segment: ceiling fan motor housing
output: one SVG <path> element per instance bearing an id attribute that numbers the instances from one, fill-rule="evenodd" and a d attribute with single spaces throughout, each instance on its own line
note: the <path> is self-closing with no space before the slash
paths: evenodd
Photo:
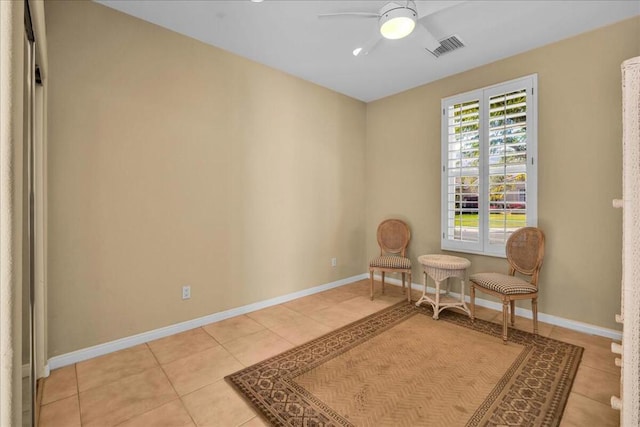
<path id="1" fill-rule="evenodd" d="M 379 12 L 379 25 L 381 34 L 386 38 L 391 39 L 399 39 L 405 37 L 413 31 L 417 20 L 417 12 L 415 3 L 412 1 L 408 1 L 403 4 L 394 2 L 389 2 L 382 7 Z"/>

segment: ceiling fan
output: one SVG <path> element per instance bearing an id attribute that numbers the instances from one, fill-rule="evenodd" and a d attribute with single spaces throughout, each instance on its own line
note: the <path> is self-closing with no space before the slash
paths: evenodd
<path id="1" fill-rule="evenodd" d="M 378 44 L 383 38 L 392 39 L 392 40 L 404 38 L 414 32 L 421 42 L 424 48 L 433 51 L 440 47 L 440 43 L 418 20 L 418 14 L 415 2 L 411 0 L 397 0 L 386 3 L 377 13 L 364 11 L 342 12 L 322 14 L 318 15 L 319 18 L 328 18 L 344 16 L 349 16 L 365 18 L 378 18 L 379 33 L 367 42 L 361 47 L 356 48 L 353 52 L 354 56 L 361 56 L 369 54 Z"/>

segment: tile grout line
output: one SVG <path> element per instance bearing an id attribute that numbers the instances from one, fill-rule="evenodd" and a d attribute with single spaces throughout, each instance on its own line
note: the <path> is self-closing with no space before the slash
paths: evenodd
<path id="1" fill-rule="evenodd" d="M 141 371 L 130 374 L 105 383 L 94 386 L 82 391 L 83 394 L 87 392 L 104 386 L 109 385 L 121 380 L 137 375 L 141 374 L 147 371 L 155 368 L 157 366 L 153 366 L 148 368 L 142 369 Z M 77 367 L 78 363 L 82 363 L 91 360 L 95 360 L 95 358 L 91 359 L 84 361 L 73 364 L 76 366 L 76 382 L 78 390 L 78 397 L 81 392 L 79 389 L 79 383 L 77 375 Z M 150 348 L 148 348 L 147 343 L 143 343 L 136 346 L 137 347 L 145 345 L 155 360 L 155 356 Z M 124 349 L 120 351 L 125 351 L 130 349 Z M 102 355 L 97 357 L 103 357 Z"/>
<path id="2" fill-rule="evenodd" d="M 80 421 L 80 426 L 82 427 L 83 423 L 82 416 L 82 410 L 80 398 L 80 394 L 78 376 L 77 363 L 74 363 L 75 382 L 76 384 L 76 393 L 78 404 L 78 414 Z"/>
<path id="3" fill-rule="evenodd" d="M 300 344 L 298 344 L 294 343 L 289 340 L 283 336 L 279 334 L 274 330 L 270 329 L 272 328 L 267 328 L 267 329 L 281 339 L 293 346 L 293 347 L 290 348 L 294 348 Z M 284 350 L 287 351 L 289 350 Z M 258 363 L 260 362 L 255 362 Z"/>
<path id="4" fill-rule="evenodd" d="M 67 395 L 48 402 L 46 403 L 42 403 L 43 398 L 39 404 L 39 408 L 50 405 L 50 404 L 58 402 L 62 400 L 67 399 L 79 394 L 77 383 L 77 378 L 76 381 L 76 392 L 72 394 Z M 46 381 L 43 382 L 43 389 L 42 393 L 44 396 L 44 390 L 46 387 L 47 379 L 49 378 L 42 378 Z M 74 369 L 74 373 L 75 371 L 75 364 L 73 365 Z M 67 368 L 71 366 L 70 364 Z"/>
<path id="5" fill-rule="evenodd" d="M 586 365 L 581 364 L 580 367 L 582 367 L 595 370 L 600 372 L 603 373 L 615 376 L 619 378 L 621 376 L 619 372 L 617 374 L 613 372 L 597 367 Z"/>
<path id="6" fill-rule="evenodd" d="M 292 311 L 300 315 L 305 318 L 321 325 L 323 325 L 322 323 L 317 321 L 317 320 L 311 318 L 305 314 L 299 312 L 294 309 L 285 306 L 286 303 L 284 303 L 279 305 L 282 306 L 282 307 Z M 280 334 L 276 331 L 275 330 L 268 327 L 267 329 L 269 330 L 282 339 L 295 347 L 291 347 L 294 348 L 299 345 L 301 345 L 292 342 L 285 337 Z M 330 326 L 324 325 L 325 326 L 329 327 Z M 275 327 L 278 325 L 274 326 Z"/>
<path id="7" fill-rule="evenodd" d="M 150 351 L 156 363 L 161 369 L 165 377 L 169 382 L 176 395 L 180 401 L 191 420 L 196 426 L 198 425 L 192 415 L 187 409 L 184 403 L 183 396 L 180 396 L 174 386 L 157 357 L 147 342 L 146 349 Z M 244 315 L 264 328 L 264 329 L 226 341 L 229 343 L 239 339 L 249 337 L 266 330 L 293 346 L 292 348 L 297 345 L 279 334 L 274 330 L 248 315 Z M 310 312 L 300 312 L 285 305 L 290 302 L 285 302 L 273 307 L 280 306 L 298 315 L 300 315 L 316 323 L 329 327 L 332 331 L 341 327 L 329 325 L 308 315 L 307 313 L 314 313 L 321 310 Z M 80 425 L 84 425 L 82 418 L 79 384 L 78 369 L 78 364 L 74 362 L 76 396 L 77 396 Z M 235 360 L 242 366 L 246 368 L 248 366 L 243 363 L 229 350 L 225 344 L 220 342 L 202 326 L 200 327 L 203 331 L 218 344 Z M 594 343 L 589 342 L 582 344 L 576 344 L 585 348 L 585 350 L 596 350 L 606 349 L 607 347 Z M 550 323 L 551 328 L 548 335 L 549 338 L 558 339 L 562 341 L 571 342 L 560 337 L 556 338 L 552 337 L 555 331 L 561 331 L 566 329 Z M 595 367 L 582 364 L 586 368 L 590 368 L 606 374 L 616 375 L 615 373 L 600 367 L 601 365 Z M 598 403 L 606 407 L 607 405 L 590 397 L 578 392 L 572 391 L 571 392 L 590 401 Z M 148 368 L 134 374 L 89 389 L 84 391 L 92 390 L 98 387 L 110 384 L 114 382 L 146 371 L 154 368 Z M 124 423 L 136 417 L 152 411 L 157 408 L 173 401 L 173 400 L 157 407 L 136 415 L 120 422 L 119 424 Z M 224 377 L 211 383 L 185 394 L 185 397 L 219 381 L 225 381 Z M 577 332 L 577 337 L 588 337 L 592 335 L 580 332 Z M 260 416 L 257 415 L 239 424 L 241 426 Z M 352 299 L 352 297 L 347 300 L 336 302 L 330 302 L 330 307 Z M 501 313 L 495 310 L 490 310 L 495 312 L 495 316 L 490 320 L 486 320 L 491 322 Z M 368 315 L 366 313 L 351 321 L 356 321 Z M 178 358 L 168 363 L 172 363 L 183 358 Z M 316 295 L 321 296 L 325 292 L 321 292 Z M 65 398 L 62 398 L 47 404 L 56 402 Z M 383 307 L 375 311 L 377 312 L 385 308 Z M 41 408 L 46 405 L 39 404 Z M 198 352 L 210 350 L 210 348 Z M 356 294 L 353 298 L 360 296 Z M 242 315 L 233 317 L 241 317 Z M 46 381 L 44 387 L 46 389 Z"/>
<path id="8" fill-rule="evenodd" d="M 180 400 L 180 402 L 189 416 L 193 423 L 197 426 L 197 424 L 185 406 L 181 399 L 181 397 L 175 388 L 171 380 L 166 373 L 162 365 L 157 358 L 157 357 L 151 348 L 147 343 L 145 343 L 155 360 L 158 366 L 170 385 L 176 395 L 177 399 L 174 400 Z M 166 402 L 154 408 L 149 409 L 149 410 L 125 420 L 118 424 L 119 425 L 136 417 L 143 415 L 152 411 L 173 401 Z"/>
<path id="9" fill-rule="evenodd" d="M 277 307 L 281 307 L 293 312 L 293 314 L 302 316 L 306 316 L 305 315 L 294 310 L 288 307 L 286 307 L 284 303 L 276 305 L 260 310 L 257 312 L 270 309 Z M 261 322 L 257 319 L 251 316 L 251 314 L 257 313 L 255 312 L 251 312 L 253 313 L 248 313 L 244 315 L 263 326 L 265 329 L 269 329 L 270 331 L 270 327 Z"/>
<path id="10" fill-rule="evenodd" d="M 245 338 L 252 335 L 262 332 L 266 330 L 273 332 L 263 324 L 245 314 L 237 316 L 234 316 L 234 318 L 245 316 L 246 317 L 262 326 L 262 329 L 227 341 L 223 343 L 215 339 L 215 337 L 208 332 L 204 327 L 202 327 L 205 332 L 210 336 L 228 353 L 244 368 L 252 365 L 246 365 L 236 357 L 230 349 L 225 346 L 225 344 L 232 342 L 238 339 Z M 224 376 L 222 379 L 224 380 Z M 189 394 L 193 392 L 187 393 Z"/>
<path id="11" fill-rule="evenodd" d="M 177 397 L 184 409 L 195 426 L 199 426 L 191 413 L 188 409 L 183 399 L 185 397 L 220 381 L 225 381 L 223 377 L 203 386 L 193 390 L 183 395 L 183 396 L 178 393 L 173 383 L 160 363 L 152 349 L 149 346 L 149 349 L 153 355 L 165 376 L 169 382 Z M 237 359 L 223 344 L 218 341 L 201 326 L 199 329 L 202 329 L 205 334 L 210 337 L 221 347 L 235 360 L 242 366 L 247 367 Z M 210 350 L 212 348 L 210 348 L 176 359 L 167 363 L 171 363 L 189 357 L 194 354 L 195 354 Z"/>
<path id="12" fill-rule="evenodd" d="M 194 355 L 216 348 L 215 344 L 214 346 L 193 352 L 188 354 L 188 355 L 177 358 L 164 363 L 164 365 L 167 365 Z M 191 330 L 199 329 L 203 329 L 203 332 L 207 334 L 217 345 L 217 346 L 221 346 L 221 343 L 217 341 L 214 337 L 209 334 L 202 327 L 198 327 Z M 159 362 L 152 348 L 148 346 L 150 351 L 156 360 L 159 366 L 162 366 L 163 364 Z M 161 339 L 164 339 L 178 335 L 185 332 L 182 332 L 177 334 L 171 335 Z M 145 345 L 149 345 L 146 342 Z"/>
<path id="13" fill-rule="evenodd" d="M 580 396 L 591 401 L 592 402 L 596 403 L 605 407 L 608 409 L 611 409 L 610 405 L 599 401 L 592 398 L 581 393 L 571 390 L 570 393 L 571 394 L 575 394 Z"/>
<path id="14" fill-rule="evenodd" d="M 198 425 L 189 411 L 184 403 L 180 394 L 169 377 L 169 376 L 162 365 L 158 359 L 158 358 L 151 348 L 148 343 L 145 343 L 149 349 L 149 350 L 153 356 L 154 359 L 156 359 L 156 363 L 160 366 L 160 371 L 161 369 L 162 373 L 169 383 L 169 384 L 178 398 L 179 399 L 175 399 L 180 401 L 180 403 L 189 417 L 189 419 L 194 423 L 192 424 L 196 426 Z M 204 330 L 201 325 L 199 328 Z M 207 331 L 203 331 L 208 335 Z M 215 340 L 212 336 L 211 338 L 215 341 Z M 176 360 L 180 360 L 181 359 L 176 359 Z M 175 362 L 175 360 L 174 361 L 171 362 Z M 184 356 L 187 357 L 189 356 Z M 160 406 L 157 407 L 159 408 Z M 151 411 L 146 411 L 149 412 Z"/>
<path id="15" fill-rule="evenodd" d="M 245 426 L 254 419 L 260 417 L 259 415 L 255 415 L 255 416 L 246 421 L 236 427 L 241 427 Z"/>
<path id="16" fill-rule="evenodd" d="M 116 427 L 136 417 L 144 414 L 158 408 L 159 407 L 163 405 L 153 408 L 149 409 L 149 410 L 139 414 L 134 415 L 122 421 L 117 423 L 114 427 Z M 158 365 L 161 369 L 161 367 L 155 355 L 147 343 L 143 343 L 147 348 Z M 148 369 L 141 371 L 144 372 L 154 368 L 150 368 Z M 133 375 L 129 375 L 129 376 L 123 378 L 127 378 Z M 163 374 L 166 376 L 166 375 L 163 370 Z"/>
<path id="17" fill-rule="evenodd" d="M 264 330 L 268 330 L 277 336 L 281 339 L 287 342 L 293 346 L 294 349 L 297 345 L 291 342 L 273 330 L 257 320 L 246 314 L 245 316 L 249 318 L 264 327 L 263 331 Z M 245 368 L 254 364 L 248 365 L 243 364 L 222 342 L 220 344 L 227 352 Z M 254 419 L 259 417 L 259 415 L 255 413 L 255 409 L 251 408 L 255 415 L 239 424 L 235 427 L 241 427 L 245 425 Z M 285 306 L 286 302 L 273 307 L 281 306 L 293 312 L 309 319 L 313 320 L 304 314 L 297 311 L 291 308 Z M 243 336 L 245 337 L 261 332 L 262 330 Z M 230 342 L 243 337 L 238 337 L 233 340 L 227 341 Z M 232 386 L 232 390 L 237 394 L 237 392 Z M 222 381 L 226 381 L 223 376 Z M 260 363 L 261 361 L 253 363 Z"/>
<path id="18" fill-rule="evenodd" d="M 248 367 L 238 359 L 223 343 L 219 343 L 219 344 L 226 352 L 230 354 L 232 358 L 238 362 L 244 368 Z M 245 337 L 260 332 L 268 328 L 265 328 L 265 329 L 243 336 Z M 229 342 L 233 341 L 236 339 L 228 341 Z M 238 338 L 242 338 L 244 337 L 240 337 Z"/>
<path id="19" fill-rule="evenodd" d="M 290 342 L 282 337 L 281 337 L 270 329 L 266 327 L 265 328 L 259 331 L 254 332 L 250 334 L 239 337 L 229 341 L 228 342 L 232 342 L 238 339 L 245 338 L 259 333 L 265 331 L 265 330 L 275 334 L 277 336 L 295 347 L 295 344 L 290 343 Z M 244 367 L 242 368 L 246 368 L 253 365 L 254 364 L 259 362 L 252 363 L 248 365 L 247 365 L 238 359 L 235 354 L 232 353 L 230 349 L 228 349 L 225 345 L 221 343 L 220 345 L 239 363 Z M 224 376 L 222 379 L 224 380 Z"/>

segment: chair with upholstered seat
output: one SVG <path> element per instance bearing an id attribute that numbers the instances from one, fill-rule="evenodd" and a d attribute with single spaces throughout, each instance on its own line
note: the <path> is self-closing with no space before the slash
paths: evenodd
<path id="1" fill-rule="evenodd" d="M 512 328 L 515 322 L 515 300 L 532 299 L 533 329 L 534 334 L 538 333 L 537 305 L 538 291 L 538 276 L 543 262 L 545 237 L 542 231 L 535 227 L 525 227 L 514 231 L 506 242 L 506 256 L 510 266 L 509 274 L 493 273 L 479 273 L 471 275 L 469 279 L 470 283 L 471 317 L 472 322 L 475 318 L 475 290 L 501 298 L 503 306 L 503 340 L 506 344 L 508 331 L 508 313 L 511 312 L 510 321 Z M 529 282 L 516 276 L 516 272 L 526 276 L 530 276 Z"/>
<path id="2" fill-rule="evenodd" d="M 371 260 L 369 268 L 370 272 L 371 294 L 371 300 L 373 300 L 374 292 L 374 271 L 381 272 L 382 292 L 384 295 L 385 273 L 401 273 L 402 277 L 402 287 L 405 292 L 405 279 L 408 275 L 408 301 L 411 302 L 411 261 L 406 255 L 406 250 L 410 240 L 410 231 L 408 226 L 404 221 L 397 219 L 389 219 L 380 223 L 377 230 L 377 241 L 380 248 L 380 256 Z"/>

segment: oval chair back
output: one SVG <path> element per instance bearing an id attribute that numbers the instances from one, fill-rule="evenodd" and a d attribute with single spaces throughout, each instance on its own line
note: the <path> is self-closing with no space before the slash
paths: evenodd
<path id="1" fill-rule="evenodd" d="M 544 256 L 544 248 L 545 238 L 544 234 L 539 228 L 533 227 L 523 227 L 512 233 L 507 241 L 506 248 L 506 253 L 507 259 L 510 265 L 510 275 L 514 275 L 516 271 L 521 274 L 531 276 L 531 284 L 537 286 L 539 272 L 541 268 Z"/>
<path id="2" fill-rule="evenodd" d="M 386 253 L 395 254 L 399 254 L 404 258 L 411 234 L 408 225 L 403 221 L 396 219 L 388 219 L 379 224 L 377 231 L 377 239 L 382 255 Z"/>

